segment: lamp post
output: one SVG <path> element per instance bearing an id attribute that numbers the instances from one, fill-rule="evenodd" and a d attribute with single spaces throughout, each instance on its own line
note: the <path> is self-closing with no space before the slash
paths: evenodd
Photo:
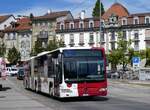
<path id="1" fill-rule="evenodd" d="M 100 12 L 99 20 L 100 24 L 99 22 L 99 27 L 100 35 L 99 33 L 100 37 L 100 48 L 101 46 L 101 0 L 99 0 L 99 2 L 100 6 L 99 4 Z"/>

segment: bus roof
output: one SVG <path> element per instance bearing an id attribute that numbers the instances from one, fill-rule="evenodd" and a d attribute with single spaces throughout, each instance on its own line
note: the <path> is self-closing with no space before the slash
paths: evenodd
<path id="1" fill-rule="evenodd" d="M 103 49 L 100 47 L 61 47 L 63 48 L 54 49 L 56 50 L 42 52 L 40 53 L 36 56 L 31 57 L 29 60 L 42 56 L 56 51 L 60 51 L 62 54 L 63 50 L 69 50 L 82 49 L 80 50 L 85 49 L 90 49 L 94 48 L 99 49 Z"/>

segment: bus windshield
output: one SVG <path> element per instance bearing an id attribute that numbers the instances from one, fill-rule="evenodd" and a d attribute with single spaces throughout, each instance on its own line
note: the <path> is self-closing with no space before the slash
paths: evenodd
<path id="1" fill-rule="evenodd" d="M 69 53 L 70 55 L 67 54 L 67 58 L 65 55 L 64 58 L 64 75 L 65 81 L 86 81 L 99 80 L 97 81 L 101 80 L 104 80 L 105 77 L 104 72 L 104 62 L 101 51 L 91 51 L 95 53 L 90 54 L 92 53 L 88 50 L 88 53 L 85 49 L 85 51 L 81 50 L 83 51 L 78 53 L 80 54 L 74 52 L 73 54 Z M 84 52 L 89 54 L 83 56 L 81 55 L 85 53 Z M 81 56 L 78 56 L 79 55 Z"/>

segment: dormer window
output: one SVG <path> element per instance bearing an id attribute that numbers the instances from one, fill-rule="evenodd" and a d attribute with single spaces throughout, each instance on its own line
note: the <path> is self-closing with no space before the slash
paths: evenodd
<path id="1" fill-rule="evenodd" d="M 134 19 L 134 24 L 139 24 L 139 19 L 140 18 L 136 17 Z"/>
<path id="2" fill-rule="evenodd" d="M 94 27 L 94 23 L 95 22 L 91 21 L 89 23 L 89 28 L 93 28 Z"/>
<path id="3" fill-rule="evenodd" d="M 70 29 L 74 29 L 74 23 L 70 23 Z"/>
<path id="4" fill-rule="evenodd" d="M 146 16 L 148 17 L 145 17 L 145 24 L 149 24 L 150 22 L 150 17 Z"/>
<path id="5" fill-rule="evenodd" d="M 83 22 L 80 22 L 79 24 L 79 28 L 82 28 L 80 29 L 84 28 Z"/>
<path id="6" fill-rule="evenodd" d="M 127 20 L 128 19 L 124 18 L 122 20 L 122 25 L 127 25 Z"/>
<path id="7" fill-rule="evenodd" d="M 61 23 L 60 26 L 60 30 L 63 30 L 64 28 L 64 23 Z"/>

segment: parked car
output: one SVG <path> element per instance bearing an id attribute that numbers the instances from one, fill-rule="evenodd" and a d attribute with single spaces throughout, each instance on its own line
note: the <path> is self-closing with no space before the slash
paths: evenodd
<path id="1" fill-rule="evenodd" d="M 18 71 L 18 69 L 17 68 L 7 67 L 6 71 L 6 75 L 9 76 L 13 76 L 17 75 Z"/>
<path id="2" fill-rule="evenodd" d="M 17 79 L 22 80 L 23 80 L 24 76 L 24 69 L 22 68 L 23 69 L 19 69 L 17 76 Z"/>

